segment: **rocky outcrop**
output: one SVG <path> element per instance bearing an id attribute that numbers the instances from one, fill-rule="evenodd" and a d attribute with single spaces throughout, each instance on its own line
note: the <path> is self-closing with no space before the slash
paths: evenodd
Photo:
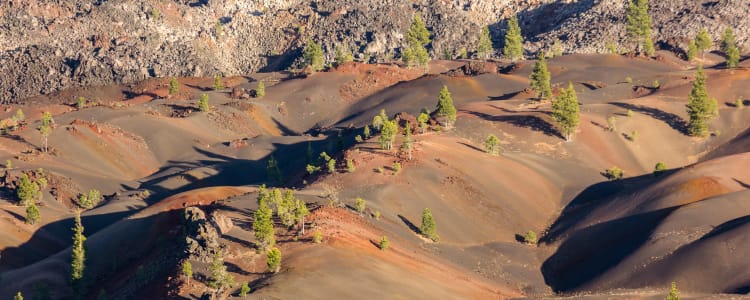
<path id="1" fill-rule="evenodd" d="M 436 58 L 454 54 L 463 48 L 474 50 L 480 26 L 489 25 L 496 48 L 501 48 L 506 17 L 518 13 L 529 53 L 548 46 L 559 37 L 566 52 L 602 52 L 607 42 L 624 43 L 624 16 L 625 0 L 420 0 L 416 1 L 374 0 L 116 0 L 83 1 L 63 0 L 9 0 L 0 3 L 0 103 L 19 103 L 34 95 L 47 94 L 74 87 L 133 82 L 152 77 L 248 74 L 255 71 L 284 69 L 292 65 L 307 40 L 313 39 L 321 43 L 330 61 L 339 45 L 353 50 L 358 58 L 370 57 L 375 60 L 397 57 L 413 13 L 420 12 L 433 35 L 431 54 Z M 714 1 L 677 0 L 673 1 L 650 1 L 656 44 L 665 48 L 681 47 L 703 26 L 717 39 L 727 25 L 735 28 L 739 43 L 746 48 L 750 29 L 748 2 L 740 0 Z"/>
<path id="2" fill-rule="evenodd" d="M 205 263 L 210 262 L 215 252 L 219 250 L 221 246 L 216 228 L 207 220 L 205 212 L 197 207 L 187 207 L 184 212 L 184 225 L 185 247 L 185 253 L 189 260 L 204 262 Z"/>

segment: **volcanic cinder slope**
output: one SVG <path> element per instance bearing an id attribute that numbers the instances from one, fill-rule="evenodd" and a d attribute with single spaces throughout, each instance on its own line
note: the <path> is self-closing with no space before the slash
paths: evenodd
<path id="1" fill-rule="evenodd" d="M 72 297 L 68 277 L 74 197 L 93 188 L 107 195 L 101 205 L 81 213 L 87 238 L 86 295 L 93 298 L 103 292 L 111 299 L 199 298 L 208 290 L 209 263 L 204 259 L 211 243 L 222 245 L 227 269 L 237 284 L 223 295 L 236 298 L 240 282 L 250 282 L 252 297 L 270 299 L 323 298 L 470 299 L 583 297 L 593 299 L 662 298 L 674 280 L 686 298 L 732 298 L 750 291 L 747 257 L 750 173 L 749 109 L 734 108 L 734 100 L 750 98 L 745 88 L 750 82 L 747 62 L 732 71 L 719 65 L 719 58 L 710 54 L 704 59 L 710 96 L 719 99 L 719 115 L 711 123 L 712 137 L 696 138 L 687 136 L 685 106 L 696 66 L 660 51 L 656 59 L 594 54 L 567 55 L 548 60 L 555 92 L 571 83 L 578 93 L 582 120 L 572 142 L 563 140 L 550 113 L 550 101 L 536 101 L 527 89 L 533 61 L 521 61 L 511 66 L 493 62 L 433 61 L 427 70 L 353 62 L 301 78 L 284 73 L 259 73 L 225 79 L 226 89 L 212 90 L 213 78 L 180 78 L 180 93 L 167 97 L 167 78 L 130 85 L 66 91 L 70 94 L 98 95 L 100 100 L 80 109 L 40 96 L 34 105 L 6 107 L 0 118 L 8 118 L 20 107 L 28 116 L 24 126 L 0 137 L 0 161 L 10 160 L 13 166 L 4 172 L 0 218 L 0 298 L 46 290 L 57 300 Z M 267 273 L 265 253 L 255 252 L 252 226 L 259 186 L 263 183 L 290 189 L 311 208 L 304 234 L 277 222 L 276 236 L 283 258 L 280 273 Z M 376 136 L 357 143 L 355 139 L 380 111 L 406 120 L 436 106 L 438 91 L 447 85 L 459 112 L 454 128 L 415 130 L 412 160 L 396 151 L 380 150 Z M 42 224 L 23 224 L 24 208 L 17 206 L 12 184 L 20 172 L 42 168 L 49 182 L 40 201 Z M 38 152 L 43 139 L 35 129 L 44 110 L 54 113 L 55 127 L 49 139 L 51 153 Z M 437 222 L 438 243 L 419 235 L 422 209 L 430 208 Z M 308 174 L 305 170 L 323 150 L 337 160 L 336 171 Z M 259 79 L 266 83 L 266 97 L 236 99 L 233 92 L 256 88 Z M 486 135 L 497 134 L 501 142 L 498 157 L 483 152 Z M 180 273 L 180 263 L 191 254 L 195 277 L 188 282 Z M 280 184 L 268 177 L 267 162 L 273 157 L 285 179 Z M 609 181 L 602 173 L 614 165 L 624 170 L 625 179 Z M 530 229 L 540 234 L 539 244 L 524 244 L 521 237 Z M 209 96 L 210 112 L 199 112 L 196 100 L 204 93 Z M 464 75 L 467 63 L 482 64 L 487 73 Z M 206 218 L 184 221 L 185 210 L 199 208 Z M 367 201 L 362 214 L 353 209 L 357 196 Z M 657 161 L 670 167 L 658 176 L 651 173 Z M 613 133 L 605 127 L 609 116 L 616 116 L 617 128 Z M 384 251 L 376 247 L 383 236 L 389 237 L 391 247 Z M 312 243 L 314 232 L 322 233 L 322 244 Z M 200 238 L 189 233 L 196 226 L 204 230 Z M 186 245 L 186 237 L 199 239 L 199 245 Z M 346 160 L 351 160 L 356 169 L 347 171 Z M 626 138 L 637 130 L 638 140 Z"/>

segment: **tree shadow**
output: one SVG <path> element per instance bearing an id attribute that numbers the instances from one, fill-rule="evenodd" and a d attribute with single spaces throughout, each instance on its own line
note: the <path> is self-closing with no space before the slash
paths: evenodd
<path id="1" fill-rule="evenodd" d="M 403 215 L 397 214 L 398 218 L 412 231 L 417 234 L 421 234 L 421 230 L 414 224 L 405 217 Z"/>
<path id="2" fill-rule="evenodd" d="M 687 124 L 682 118 L 674 114 L 663 111 L 659 109 L 638 105 L 620 102 L 611 102 L 610 104 L 623 108 L 628 109 L 639 112 L 666 123 L 668 125 L 675 130 L 684 135 L 688 135 Z"/>
<path id="3" fill-rule="evenodd" d="M 542 132 L 546 135 L 565 139 L 554 126 L 540 117 L 531 115 L 507 115 L 495 116 L 479 112 L 468 112 L 468 113 L 489 121 L 505 122 L 522 128 L 528 128 L 534 131 Z"/>
<path id="4" fill-rule="evenodd" d="M 514 92 L 508 93 L 498 96 L 487 96 L 488 100 L 492 101 L 499 100 L 508 100 L 513 98 L 517 96 L 522 93 L 524 92 L 522 91 L 517 91 L 519 92 Z"/>
<path id="5" fill-rule="evenodd" d="M 3 209 L 4 211 L 12 216 L 19 221 L 24 222 L 26 221 L 25 217 L 18 214 L 12 211 L 5 209 Z"/>
<path id="6" fill-rule="evenodd" d="M 743 182 L 736 178 L 734 178 L 732 179 L 743 187 L 743 188 L 750 189 L 750 184 L 746 183 Z"/>

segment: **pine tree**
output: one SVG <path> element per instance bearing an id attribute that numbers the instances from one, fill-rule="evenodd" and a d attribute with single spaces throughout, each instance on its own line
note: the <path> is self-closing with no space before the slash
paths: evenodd
<path id="1" fill-rule="evenodd" d="M 224 89 L 224 86 L 222 76 L 221 74 L 216 74 L 214 78 L 214 82 L 213 87 L 214 90 L 220 90 Z"/>
<path id="2" fill-rule="evenodd" d="M 407 66 L 413 65 L 415 60 L 422 66 L 426 66 L 430 59 L 429 54 L 426 49 L 426 46 L 431 42 L 430 37 L 430 33 L 419 14 L 414 14 L 412 23 L 407 33 L 406 37 L 408 46 L 402 51 L 402 59 Z"/>
<path id="3" fill-rule="evenodd" d="M 352 62 L 353 60 L 353 56 L 351 52 L 346 47 L 340 46 L 336 48 L 336 54 L 334 62 L 335 62 L 336 66 L 339 66 L 347 62 Z"/>
<path id="4" fill-rule="evenodd" d="M 259 191 L 259 206 L 254 215 L 253 228 L 257 248 L 261 250 L 264 250 L 274 245 L 275 241 L 273 223 L 271 219 L 272 215 L 272 212 L 265 200 L 265 197 L 261 197 Z"/>
<path id="5" fill-rule="evenodd" d="M 14 300 L 22 300 L 24 299 L 21 292 L 19 290 L 15 296 L 14 295 Z"/>
<path id="6" fill-rule="evenodd" d="M 734 45 L 730 47 L 729 47 L 726 53 L 726 64 L 728 68 L 735 68 L 738 66 L 740 57 L 739 49 L 735 46 Z"/>
<path id="7" fill-rule="evenodd" d="M 569 83 L 569 87 L 567 89 L 563 89 L 552 105 L 552 114 L 555 120 L 557 121 L 563 135 L 567 141 L 571 140 L 573 134 L 578 126 L 580 121 L 579 112 L 579 106 L 577 96 L 572 84 L 573 83 Z"/>
<path id="8" fill-rule="evenodd" d="M 498 147 L 499 143 L 499 139 L 493 134 L 489 134 L 485 141 L 485 151 L 490 154 L 493 155 L 498 155 L 499 150 Z"/>
<path id="9" fill-rule="evenodd" d="M 75 224 L 73 230 L 73 244 L 71 254 L 71 281 L 75 287 L 78 286 L 79 281 L 83 278 L 85 265 L 85 245 L 84 245 L 86 238 L 84 235 L 84 228 L 81 221 L 80 211 L 77 211 L 75 217 Z"/>
<path id="10" fill-rule="evenodd" d="M 209 268 L 210 274 L 207 284 L 210 288 L 214 289 L 214 294 L 217 295 L 234 285 L 234 279 L 227 271 L 225 264 L 224 265 L 223 250 L 219 249 L 214 252 L 214 255 L 212 261 Z"/>
<path id="11" fill-rule="evenodd" d="M 637 48 L 640 48 L 641 50 L 649 55 L 653 55 L 654 48 L 652 39 L 651 38 L 651 19 L 648 13 L 648 0 L 632 0 L 628 5 L 626 12 L 626 18 L 627 22 L 626 27 L 627 35 L 631 42 L 635 43 Z"/>
<path id="12" fill-rule="evenodd" d="M 251 292 L 251 288 L 249 287 L 248 282 L 244 282 L 241 287 L 240 289 L 239 296 L 245 298 L 247 294 Z"/>
<path id="13" fill-rule="evenodd" d="M 369 125 L 365 125 L 363 131 L 363 135 L 365 139 L 369 139 L 371 135 L 371 133 Z"/>
<path id="14" fill-rule="evenodd" d="M 733 31 L 731 28 L 727 28 L 724 32 L 721 38 L 720 49 L 720 50 L 726 54 L 728 54 L 730 48 L 735 47 L 736 47 L 736 45 L 735 36 Z"/>
<path id="15" fill-rule="evenodd" d="M 385 236 L 383 236 L 380 241 L 378 245 L 378 248 L 383 251 L 388 249 L 390 244 L 388 238 Z"/>
<path id="16" fill-rule="evenodd" d="M 312 164 L 313 162 L 313 156 L 314 150 L 313 150 L 311 142 L 309 142 L 307 143 L 306 156 L 306 163 L 308 164 Z"/>
<path id="17" fill-rule="evenodd" d="M 200 111 L 202 112 L 206 112 L 210 110 L 209 104 L 208 101 L 208 95 L 206 94 L 202 94 L 198 105 Z"/>
<path id="18" fill-rule="evenodd" d="M 355 200 L 354 207 L 356 211 L 360 214 L 364 213 L 364 212 L 366 208 L 366 201 L 360 197 L 357 197 Z"/>
<path id="19" fill-rule="evenodd" d="M 40 212 L 35 202 L 36 201 L 28 201 L 26 205 L 26 210 L 25 223 L 33 225 L 40 221 Z"/>
<path id="20" fill-rule="evenodd" d="M 26 206 L 30 202 L 34 201 L 36 199 L 41 196 L 40 188 L 38 184 L 30 180 L 29 176 L 25 173 L 23 173 L 19 181 L 18 186 L 16 190 L 17 197 L 20 199 L 19 204 Z"/>
<path id="21" fill-rule="evenodd" d="M 267 263 L 268 271 L 272 273 L 276 273 L 279 272 L 281 264 L 282 257 L 281 253 L 279 249 L 274 247 L 267 253 Z"/>
<path id="22" fill-rule="evenodd" d="M 479 37 L 479 41 L 477 49 L 477 54 L 480 59 L 485 59 L 492 55 L 494 51 L 490 35 L 489 26 L 484 26 L 481 30 Z"/>
<path id="23" fill-rule="evenodd" d="M 436 242 L 440 239 L 436 232 L 436 224 L 432 214 L 429 208 L 424 208 L 422 215 L 422 222 L 420 228 L 420 233 L 424 236 Z"/>
<path id="24" fill-rule="evenodd" d="M 257 98 L 261 98 L 265 96 L 265 85 L 263 80 L 259 81 L 258 85 L 255 91 L 255 97 Z"/>
<path id="25" fill-rule="evenodd" d="M 666 299 L 669 300 L 678 300 L 680 299 L 679 292 L 678 290 L 675 282 L 672 282 L 671 285 L 670 291 Z"/>
<path id="26" fill-rule="evenodd" d="M 185 276 L 187 280 L 187 284 L 189 285 L 190 281 L 191 278 L 192 280 L 193 274 L 192 265 L 189 260 L 188 262 L 187 260 L 183 262 L 182 267 L 182 272 L 183 276 Z"/>
<path id="27" fill-rule="evenodd" d="M 512 60 L 516 60 L 522 58 L 523 54 L 523 39 L 520 27 L 518 21 L 517 17 L 515 15 L 508 20 L 508 28 L 506 32 L 505 38 L 505 42 L 503 52 L 504 56 Z"/>
<path id="28" fill-rule="evenodd" d="M 76 101 L 76 106 L 78 110 L 79 110 L 83 109 L 86 105 L 86 101 L 84 97 L 78 97 Z"/>
<path id="29" fill-rule="evenodd" d="M 531 88 L 536 91 L 538 99 L 547 99 L 552 96 L 551 85 L 551 76 L 548 70 L 545 57 L 543 53 L 539 52 L 537 56 L 537 60 L 535 64 L 531 76 L 530 74 L 531 84 Z"/>
<path id="30" fill-rule="evenodd" d="M 691 136 L 703 137 L 708 134 L 708 127 L 707 122 L 717 114 L 717 105 L 715 100 L 709 98 L 708 92 L 706 86 L 706 79 L 702 67 L 699 67 L 696 73 L 696 78 L 689 96 L 689 101 L 686 108 L 689 116 L 688 129 Z"/>
<path id="31" fill-rule="evenodd" d="M 295 204 L 294 217 L 296 221 L 296 223 L 300 225 L 301 230 L 301 234 L 304 235 L 305 229 L 305 217 L 310 213 L 305 202 L 302 200 L 297 199 Z"/>
<path id="32" fill-rule="evenodd" d="M 705 51 L 710 49 L 713 45 L 713 43 L 711 39 L 708 34 L 707 30 L 703 27 L 696 36 L 695 38 L 695 42 L 698 52 L 700 52 L 703 58 L 705 54 Z"/>
<path id="33" fill-rule="evenodd" d="M 430 118 L 430 116 L 427 112 L 423 111 L 424 112 L 421 112 L 417 118 L 418 123 L 420 131 L 420 133 L 424 133 L 426 128 L 427 128 L 427 124 Z"/>
<path id="34" fill-rule="evenodd" d="M 310 38 L 307 43 L 303 52 L 303 59 L 304 67 L 310 67 L 313 72 L 321 71 L 324 67 L 325 62 L 324 58 L 324 54 L 321 46 L 312 40 Z"/>
<path id="35" fill-rule="evenodd" d="M 410 160 L 412 159 L 413 145 L 413 138 L 412 136 L 410 123 L 407 121 L 404 128 L 404 135 L 402 143 L 401 150 L 402 152 L 407 154 L 408 159 Z"/>
<path id="36" fill-rule="evenodd" d="M 37 128 L 41 135 L 43 139 L 44 145 L 43 151 L 48 153 L 48 138 L 51 133 L 52 129 L 52 124 L 53 120 L 50 112 L 44 112 L 41 121 L 41 125 Z"/>
<path id="37" fill-rule="evenodd" d="M 449 127 L 455 122 L 456 118 L 456 109 L 453 103 L 451 95 L 447 87 L 445 84 L 442 88 L 438 97 L 437 111 L 437 115 L 443 118 L 444 127 Z"/>
<path id="38" fill-rule="evenodd" d="M 393 142 L 398 131 L 398 124 L 396 120 L 389 121 L 385 121 L 381 129 L 379 140 L 380 147 L 384 150 L 391 150 Z"/>
<path id="39" fill-rule="evenodd" d="M 698 52 L 698 49 L 695 40 L 691 40 L 689 44 L 688 49 L 686 52 L 686 56 L 688 61 L 693 61 L 695 58 Z"/>
<path id="40" fill-rule="evenodd" d="M 169 95 L 173 95 L 179 92 L 179 84 L 176 78 L 174 77 L 172 77 L 169 84 Z"/>

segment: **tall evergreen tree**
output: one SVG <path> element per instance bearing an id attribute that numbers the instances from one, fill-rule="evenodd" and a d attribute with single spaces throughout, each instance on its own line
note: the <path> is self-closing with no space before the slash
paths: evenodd
<path id="1" fill-rule="evenodd" d="M 700 52 L 702 56 L 703 58 L 705 54 L 705 51 L 710 49 L 713 45 L 713 42 L 710 37 L 706 29 L 702 28 L 696 36 L 695 38 L 695 42 L 698 52 Z"/>
<path id="2" fill-rule="evenodd" d="M 518 21 L 517 16 L 513 15 L 508 21 L 508 28 L 505 35 L 505 42 L 503 52 L 504 56 L 513 60 L 519 59 L 523 57 L 523 39 L 520 27 Z"/>
<path id="3" fill-rule="evenodd" d="M 199 100 L 198 107 L 201 112 L 206 112 L 210 110 L 210 107 L 208 101 L 208 95 L 204 93 L 205 94 L 202 94 L 200 99 Z"/>
<path id="4" fill-rule="evenodd" d="M 280 250 L 278 248 L 274 247 L 267 253 L 267 263 L 268 271 L 272 273 L 276 273 L 280 270 L 281 262 L 282 258 Z"/>
<path id="5" fill-rule="evenodd" d="M 284 181 L 283 176 L 280 169 L 278 165 L 278 162 L 272 155 L 267 162 L 267 180 L 278 185 L 282 185 Z"/>
<path id="6" fill-rule="evenodd" d="M 422 111 L 417 118 L 419 129 L 420 129 L 420 133 L 424 133 L 425 129 L 427 128 L 427 124 L 430 119 L 430 115 L 426 111 Z"/>
<path id="7" fill-rule="evenodd" d="M 678 290 L 675 282 L 672 282 L 671 285 L 670 291 L 666 299 L 669 300 L 680 300 L 679 292 Z"/>
<path id="8" fill-rule="evenodd" d="M 694 39 L 690 41 L 688 48 L 686 52 L 686 56 L 688 61 L 693 61 L 695 58 L 698 52 L 698 49 Z"/>
<path id="9" fill-rule="evenodd" d="M 215 90 L 219 90 L 224 89 L 224 86 L 222 76 L 221 74 L 216 74 L 214 78 L 214 82 L 213 89 Z"/>
<path id="10" fill-rule="evenodd" d="M 479 42 L 477 48 L 477 56 L 481 59 L 485 59 L 492 55 L 494 51 L 490 35 L 489 26 L 484 26 L 481 30 L 479 37 Z"/>
<path id="11" fill-rule="evenodd" d="M 567 141 L 571 140 L 573 134 L 578 126 L 580 121 L 579 112 L 579 105 L 576 93 L 571 82 L 567 89 L 563 89 L 552 105 L 552 115 L 557 122 L 563 135 Z"/>
<path id="12" fill-rule="evenodd" d="M 14 300 L 22 300 L 24 299 L 21 292 L 19 290 L 15 296 L 14 295 Z"/>
<path id="13" fill-rule="evenodd" d="M 37 128 L 41 135 L 43 139 L 44 145 L 43 151 L 48 153 L 48 137 L 50 136 L 52 129 L 52 125 L 53 121 L 52 116 L 50 112 L 44 112 L 41 121 L 41 125 Z"/>
<path id="14" fill-rule="evenodd" d="M 222 249 L 219 249 L 214 252 L 214 255 L 212 261 L 210 265 L 210 276 L 208 279 L 207 285 L 214 290 L 214 295 L 218 295 L 227 289 L 231 288 L 232 285 L 234 285 L 234 278 L 228 273 L 224 262 L 223 251 Z"/>
<path id="15" fill-rule="evenodd" d="M 727 49 L 726 56 L 726 64 L 728 68 L 735 68 L 737 67 L 739 63 L 740 55 L 738 47 L 735 44 Z"/>
<path id="16" fill-rule="evenodd" d="M 735 35 L 734 34 L 733 30 L 730 28 L 726 28 L 722 36 L 720 46 L 720 50 L 726 54 L 732 47 L 736 47 Z"/>
<path id="17" fill-rule="evenodd" d="M 191 278 L 192 280 L 193 274 L 192 265 L 189 260 L 185 260 L 182 265 L 182 274 L 186 277 L 188 285 L 189 285 L 190 281 Z"/>
<path id="18" fill-rule="evenodd" d="M 626 12 L 626 18 L 627 22 L 626 27 L 627 35 L 631 42 L 636 43 L 636 51 L 639 51 L 638 48 L 649 55 L 653 55 L 654 48 L 652 39 L 651 38 L 651 19 L 648 13 L 648 0 L 632 0 L 628 5 Z"/>
<path id="19" fill-rule="evenodd" d="M 349 62 L 353 61 L 353 56 L 351 52 L 352 51 L 349 51 L 347 47 L 343 46 L 340 46 L 336 48 L 336 55 L 334 61 L 337 67 L 347 62 Z"/>
<path id="20" fill-rule="evenodd" d="M 174 77 L 172 77 L 169 84 L 169 95 L 173 95 L 176 94 L 179 90 L 179 84 L 176 78 Z"/>
<path id="21" fill-rule="evenodd" d="M 413 144 L 413 139 L 411 131 L 411 126 L 409 122 L 407 121 L 404 128 L 404 135 L 402 143 L 401 150 L 403 153 L 407 154 L 408 160 L 412 160 Z"/>
<path id="22" fill-rule="evenodd" d="M 530 76 L 531 82 L 531 88 L 537 93 L 537 97 L 542 100 L 550 98 L 552 96 L 551 85 L 551 76 L 548 70 L 546 60 L 544 53 L 540 51 L 537 56 L 537 60 L 535 64 L 532 72 Z"/>
<path id="23" fill-rule="evenodd" d="M 75 224 L 73 228 L 73 244 L 71 254 L 71 281 L 73 284 L 74 288 L 77 287 L 84 274 L 85 262 L 85 245 L 84 245 L 86 238 L 84 235 L 84 228 L 81 221 L 80 211 L 76 211 L 75 220 Z"/>
<path id="24" fill-rule="evenodd" d="M 31 181 L 29 177 L 26 173 L 23 173 L 20 178 L 16 192 L 17 196 L 20 200 L 19 204 L 26 206 L 30 202 L 35 201 L 41 194 L 39 185 L 35 182 Z"/>
<path id="25" fill-rule="evenodd" d="M 26 205 L 26 210 L 25 223 L 33 225 L 40 221 L 40 212 L 34 200 L 31 201 L 28 201 Z"/>
<path id="26" fill-rule="evenodd" d="M 689 101 L 686 107 L 689 116 L 688 129 L 691 136 L 703 137 L 708 134 L 708 121 L 717 114 L 717 107 L 716 100 L 710 99 L 708 93 L 706 86 L 706 79 L 702 67 L 699 66 L 696 72 L 696 78 L 689 96 Z"/>
<path id="27" fill-rule="evenodd" d="M 325 61 L 323 52 L 322 47 L 311 39 L 307 41 L 305 48 L 303 52 L 303 61 L 304 67 L 309 67 L 315 72 L 322 70 L 324 67 Z"/>
<path id="28" fill-rule="evenodd" d="M 264 81 L 260 80 L 255 91 L 255 95 L 253 95 L 257 98 L 261 98 L 265 96 L 265 86 Z"/>
<path id="29" fill-rule="evenodd" d="M 419 229 L 421 234 L 426 237 L 436 242 L 440 239 L 436 231 L 436 225 L 435 220 L 429 208 L 424 208 L 422 215 L 422 221 Z"/>
<path id="30" fill-rule="evenodd" d="M 380 133 L 379 142 L 381 149 L 386 150 L 391 150 L 393 142 L 398 131 L 398 124 L 396 120 L 389 121 L 385 121 L 383 125 Z"/>
<path id="31" fill-rule="evenodd" d="M 444 85 L 441 90 L 438 96 L 437 115 L 443 118 L 443 123 L 446 128 L 451 126 L 455 121 L 457 112 L 455 107 L 450 93 L 446 85 Z"/>
<path id="32" fill-rule="evenodd" d="M 264 250 L 274 245 L 275 243 L 274 231 L 272 219 L 272 210 L 268 206 L 264 197 L 259 197 L 259 206 L 254 215 L 253 228 L 257 248 L 261 250 Z"/>
<path id="33" fill-rule="evenodd" d="M 426 46 L 431 42 L 430 37 L 430 33 L 419 14 L 414 14 L 412 23 L 406 35 L 407 43 L 407 47 L 402 50 L 402 58 L 405 64 L 408 66 L 414 65 L 415 61 L 422 66 L 426 66 L 430 59 L 429 54 L 426 49 Z"/>

